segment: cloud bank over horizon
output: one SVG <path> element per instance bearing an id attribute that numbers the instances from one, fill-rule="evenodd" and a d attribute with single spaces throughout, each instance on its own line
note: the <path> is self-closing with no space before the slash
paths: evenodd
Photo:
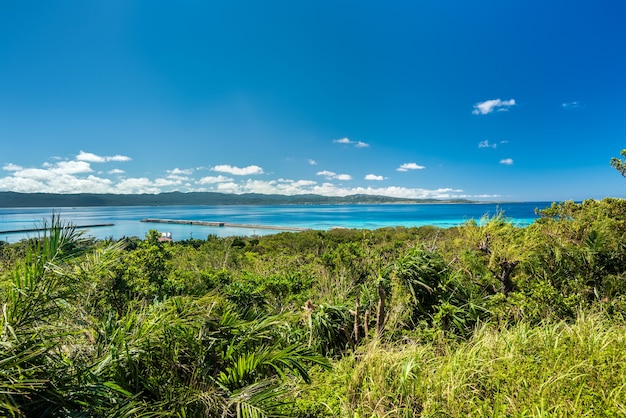
<path id="1" fill-rule="evenodd" d="M 81 151 L 71 159 L 43 163 L 40 167 L 24 167 L 14 163 L 7 163 L 2 168 L 6 175 L 0 177 L 0 191 L 9 191 L 25 193 L 38 193 L 155 194 L 174 191 L 183 192 L 215 192 L 239 194 L 248 193 L 294 195 L 307 194 L 316 194 L 326 196 L 343 196 L 355 194 L 381 195 L 391 197 L 425 199 L 482 198 L 491 198 L 499 196 L 490 194 L 469 195 L 461 189 L 449 187 L 430 188 L 393 186 L 379 187 L 348 185 L 354 177 L 347 173 L 338 173 L 328 170 L 322 170 L 315 173 L 325 181 L 306 179 L 287 179 L 283 178 L 271 179 L 262 167 L 255 165 L 240 167 L 227 164 L 215 165 L 211 167 L 165 169 L 161 174 L 151 178 L 147 176 L 132 177 L 125 175 L 127 170 L 118 167 L 133 161 L 131 157 L 121 155 L 105 156 Z M 399 171 L 420 170 L 426 168 L 415 163 L 406 163 L 395 169 Z M 383 175 L 367 174 L 363 180 L 381 182 L 389 179 Z M 112 165 L 116 166 L 97 171 L 97 165 Z M 206 170 L 221 173 L 216 175 L 201 175 Z"/>

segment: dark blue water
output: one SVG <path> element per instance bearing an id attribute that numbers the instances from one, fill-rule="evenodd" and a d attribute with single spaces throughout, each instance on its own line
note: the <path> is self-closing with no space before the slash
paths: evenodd
<path id="1" fill-rule="evenodd" d="M 60 215 L 62 220 L 78 226 L 111 223 L 115 226 L 84 229 L 87 235 L 102 239 L 135 236 L 143 238 L 150 229 L 172 232 L 174 239 L 205 238 L 209 235 L 226 236 L 262 235 L 275 233 L 280 231 L 250 228 L 218 227 L 145 223 L 139 221 L 145 218 L 173 219 L 306 228 L 324 230 L 337 227 L 365 229 L 374 229 L 391 226 L 404 226 L 408 227 L 430 225 L 446 228 L 460 225 L 472 219 L 478 221 L 485 216 L 490 217 L 500 213 L 516 225 L 525 226 L 536 220 L 535 209 L 548 207 L 550 202 L 528 202 L 524 203 L 485 204 L 407 204 L 343 205 L 289 205 L 267 206 L 213 206 L 119 207 L 43 208 L 0 208 L 0 230 L 20 230 L 41 227 L 44 221 L 50 219 L 53 210 Z M 23 233 L 4 233 L 0 238 L 8 242 L 15 242 L 27 237 L 37 236 L 36 232 Z"/>

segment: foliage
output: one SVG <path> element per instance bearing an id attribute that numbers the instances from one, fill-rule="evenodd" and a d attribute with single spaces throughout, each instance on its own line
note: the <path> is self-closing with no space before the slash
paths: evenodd
<path id="1" fill-rule="evenodd" d="M 169 296 L 160 275 L 168 259 L 161 256 L 165 249 L 149 237 L 127 256 L 119 244 L 85 245 L 76 230 L 55 221 L 41 239 L 31 241 L 24 258 L 3 281 L 2 303 L 0 381 L 0 411 L 6 416 L 56 416 L 60 415 L 103 416 L 151 415 L 190 416 L 274 416 L 283 404 L 284 383 L 294 378 L 310 381 L 308 370 L 311 365 L 329 367 L 326 359 L 293 340 L 290 330 L 294 322 L 288 315 L 242 317 L 220 296 L 210 292 L 202 296 Z M 110 290 L 127 292 L 127 309 L 121 313 L 105 295 Z M 152 302 L 147 299 L 153 295 L 134 282 L 133 292 L 128 292 L 130 280 L 144 279 L 150 292 L 160 292 Z M 122 284 L 108 269 L 117 262 L 126 274 Z M 141 271 L 137 269 L 142 260 L 146 262 Z M 101 285 L 106 291 L 97 292 Z"/>
<path id="2" fill-rule="evenodd" d="M 175 242 L 160 242 L 154 230 L 143 239 L 131 238 L 114 241 L 92 241 L 54 215 L 40 237 L 0 247 L 0 416 L 219 416 L 223 417 L 426 416 L 571 416 L 624 415 L 626 296 L 626 200 L 615 199 L 557 203 L 538 211 L 540 218 L 528 227 L 515 226 L 500 213 L 451 228 L 384 228 L 373 231 L 345 229 L 283 233 L 261 237 L 209 237 Z"/>
<path id="3" fill-rule="evenodd" d="M 624 323 L 607 318 L 602 312 L 590 314 L 579 314 L 573 323 L 561 321 L 534 326 L 521 323 L 502 329 L 484 325 L 467 341 L 447 340 L 416 344 L 411 342 L 387 344 L 375 339 L 361 348 L 356 355 L 346 357 L 335 364 L 333 376 L 303 390 L 292 416 L 310 417 L 343 416 L 398 417 L 437 416 L 623 416 L 626 412 L 626 387 L 623 382 L 626 375 L 626 341 Z M 315 410 L 311 404 L 325 406 Z"/>
<path id="4" fill-rule="evenodd" d="M 622 176 L 626 177 L 626 161 L 624 158 L 626 158 L 626 149 L 622 149 L 624 150 L 621 150 L 620 154 L 623 158 L 621 158 L 613 157 L 610 162 L 611 166 L 617 170 Z"/>

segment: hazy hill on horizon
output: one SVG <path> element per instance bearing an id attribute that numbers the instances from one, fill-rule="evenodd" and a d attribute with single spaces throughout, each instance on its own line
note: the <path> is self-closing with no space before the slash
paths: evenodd
<path id="1" fill-rule="evenodd" d="M 445 200 L 435 199 L 409 199 L 384 196 L 358 194 L 339 197 L 324 196 L 312 194 L 300 195 L 254 194 L 232 194 L 212 192 L 169 192 L 157 194 L 106 194 L 84 193 L 70 194 L 0 192 L 0 207 L 76 207 L 99 206 L 146 206 L 219 205 L 267 205 L 290 204 L 356 204 L 401 203 L 473 203 L 464 199 Z"/>

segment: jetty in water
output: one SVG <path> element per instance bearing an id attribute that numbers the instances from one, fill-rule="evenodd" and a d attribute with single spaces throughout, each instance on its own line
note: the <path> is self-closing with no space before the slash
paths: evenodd
<path id="1" fill-rule="evenodd" d="M 225 227 L 247 228 L 252 229 L 281 230 L 279 231 L 305 231 L 311 228 L 306 228 L 286 226 L 263 225 L 249 224 L 244 224 L 223 222 L 209 221 L 187 220 L 157 219 L 159 218 L 146 218 L 141 220 L 141 222 L 155 223 L 174 224 L 197 225 L 202 226 Z"/>

